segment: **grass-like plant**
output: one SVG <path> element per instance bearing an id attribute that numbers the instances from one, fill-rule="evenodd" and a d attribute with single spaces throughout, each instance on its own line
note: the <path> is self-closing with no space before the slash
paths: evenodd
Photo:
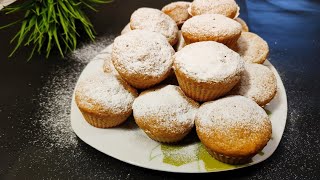
<path id="1" fill-rule="evenodd" d="M 15 52 L 22 46 L 34 46 L 28 59 L 29 61 L 33 56 L 36 50 L 40 55 L 42 51 L 46 51 L 46 58 L 50 55 L 51 50 L 54 48 L 58 49 L 62 58 L 68 52 L 75 50 L 77 46 L 77 41 L 81 34 L 87 35 L 91 40 L 95 40 L 95 32 L 92 24 L 83 10 L 86 8 L 96 11 L 96 9 L 92 5 L 111 2 L 113 0 L 25 0 L 24 2 L 8 6 L 1 10 L 7 14 L 11 14 L 22 11 L 25 15 L 21 19 L 1 27 L 0 30 L 16 24 L 20 24 L 21 28 L 12 39 L 11 43 L 15 42 L 16 46 L 8 57 L 12 57 Z M 80 30 L 84 32 L 79 33 Z"/>

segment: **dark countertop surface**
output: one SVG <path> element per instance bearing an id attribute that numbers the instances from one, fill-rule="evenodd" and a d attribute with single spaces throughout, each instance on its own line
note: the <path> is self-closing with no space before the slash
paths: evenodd
<path id="1" fill-rule="evenodd" d="M 65 59 L 60 58 L 55 51 L 47 61 L 43 56 L 35 56 L 30 62 L 26 62 L 30 48 L 23 48 L 11 59 L 6 58 L 13 46 L 8 43 L 19 27 L 14 27 L 4 30 L 0 30 L 0 114 L 0 179 L 152 179 L 178 179 L 187 177 L 221 179 L 320 179 L 320 115 L 319 111 L 320 105 L 320 2 L 315 0 L 298 1 L 280 0 L 238 1 L 241 7 L 241 17 L 247 21 L 251 31 L 257 33 L 269 43 L 270 51 L 269 59 L 278 71 L 284 83 L 288 100 L 288 117 L 283 137 L 275 153 L 269 158 L 263 162 L 253 166 L 237 170 L 218 173 L 192 174 L 171 173 L 149 170 L 124 163 L 97 151 L 77 138 L 71 129 L 69 120 L 71 96 L 76 80 L 87 63 L 76 55 Z M 159 1 L 137 0 L 115 0 L 115 3 L 99 6 L 99 13 L 88 13 L 99 35 L 105 45 L 111 42 L 110 37 L 117 36 L 129 20 L 130 14 L 136 9 L 143 6 L 160 8 L 170 1 L 164 0 Z M 17 17 L 0 14 L 0 26 L 8 23 Z"/>

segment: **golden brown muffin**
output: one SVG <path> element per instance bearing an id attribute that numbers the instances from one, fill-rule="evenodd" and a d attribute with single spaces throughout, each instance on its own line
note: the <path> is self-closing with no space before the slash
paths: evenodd
<path id="1" fill-rule="evenodd" d="M 241 24 L 242 27 L 242 31 L 245 32 L 249 32 L 249 28 L 244 20 L 238 17 L 234 19 L 236 21 Z"/>
<path id="2" fill-rule="evenodd" d="M 167 41 L 165 37 L 159 33 L 143 30 L 133 30 L 129 32 L 116 38 L 114 42 L 112 53 L 112 59 L 115 69 L 118 71 L 122 78 L 126 80 L 132 86 L 140 89 L 144 89 L 152 86 L 159 83 L 165 79 L 170 73 L 172 65 L 172 57 L 175 52 L 171 45 Z"/>
<path id="3" fill-rule="evenodd" d="M 181 26 L 185 21 L 191 17 L 191 16 L 188 12 L 188 8 L 189 8 L 191 3 L 190 2 L 180 1 L 176 1 L 178 2 L 173 2 L 163 7 L 162 10 L 165 14 L 169 15 L 176 23 L 179 26 Z"/>
<path id="4" fill-rule="evenodd" d="M 234 0 L 194 0 L 191 5 L 190 10 L 191 15 L 194 16 L 200 15 L 203 14 L 220 14 L 233 19 L 234 18 L 236 17 L 238 13 L 239 7 Z"/>
<path id="5" fill-rule="evenodd" d="M 219 161 L 230 164 L 241 164 L 248 163 L 251 159 L 254 156 L 262 150 L 267 144 L 271 137 L 272 133 L 271 121 L 270 121 L 268 116 L 264 110 L 252 100 L 241 96 L 230 96 L 202 104 L 197 113 L 195 123 L 198 136 L 201 141 L 205 146 L 210 154 Z"/>
<path id="6" fill-rule="evenodd" d="M 244 63 L 238 54 L 233 51 L 224 45 L 213 41 L 205 41 L 188 45 L 174 55 L 173 59 L 174 59 L 173 67 L 180 86 L 187 96 L 197 101 L 201 101 L 201 102 L 213 100 L 227 93 L 239 82 Z"/>
<path id="7" fill-rule="evenodd" d="M 160 33 L 165 36 L 170 44 L 173 45 L 177 42 L 177 39 L 178 27 L 175 22 L 172 18 L 161 11 L 157 9 L 149 8 L 139 8 L 131 15 L 130 24 L 130 28 L 133 30 L 138 29 L 142 30 L 146 30 Z"/>
<path id="8" fill-rule="evenodd" d="M 117 126 L 123 122 L 131 115 L 132 111 L 132 105 L 134 100 L 138 95 L 135 89 L 133 88 L 118 76 L 111 73 L 103 73 L 103 60 L 96 60 L 90 62 L 87 68 L 91 70 L 86 72 L 86 74 L 82 74 L 76 87 L 75 94 L 75 100 L 77 105 L 79 109 L 83 115 L 85 120 L 90 124 L 95 127 L 102 128 L 107 128 Z"/>
<path id="9" fill-rule="evenodd" d="M 240 82 L 229 92 L 229 94 L 236 95 L 241 95 L 251 99 L 255 101 L 258 105 L 263 106 L 270 102 L 274 97 L 277 91 L 277 85 L 276 78 L 272 71 L 267 67 L 263 65 L 246 63 L 244 67 L 244 71 L 242 73 Z"/>
<path id="10" fill-rule="evenodd" d="M 234 46 L 240 36 L 241 32 L 241 25 L 234 20 L 218 14 L 206 14 L 202 15 L 196 16 L 187 20 L 183 25 L 181 29 L 186 44 L 202 41 L 214 41 L 222 43 L 229 47 Z"/>
<path id="11" fill-rule="evenodd" d="M 197 110 L 199 106 L 199 104 L 184 95 L 184 94 L 178 86 L 170 85 L 162 86 L 152 89 L 147 90 L 141 93 L 139 97 L 134 101 L 133 106 L 133 112 L 134 118 L 138 126 L 152 139 L 161 142 L 175 142 L 179 141 L 185 137 L 191 130 L 194 125 L 194 118 Z"/>
<path id="12" fill-rule="evenodd" d="M 265 60 L 266 60 L 269 53 L 269 48 L 267 42 L 265 41 L 260 37 L 256 34 L 249 32 L 242 32 L 242 33 L 240 37 L 234 47 L 232 47 L 236 52 L 240 54 L 240 55 L 246 62 L 250 63 L 254 63 L 263 64 Z"/>

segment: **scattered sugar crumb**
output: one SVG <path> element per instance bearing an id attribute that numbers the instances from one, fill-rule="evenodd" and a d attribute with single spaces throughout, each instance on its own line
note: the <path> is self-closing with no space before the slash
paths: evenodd
<path id="1" fill-rule="evenodd" d="M 53 70 L 53 71 L 42 88 L 39 97 L 39 109 L 38 114 L 42 135 L 49 140 L 48 145 L 59 148 L 73 148 L 77 146 L 78 140 L 71 127 L 70 118 L 71 100 L 74 88 L 79 76 L 88 62 L 89 62 L 101 51 L 106 47 L 113 42 L 114 36 L 106 36 L 95 40 L 97 41 L 85 44 L 73 52 L 66 61 L 76 61 L 71 63 L 65 63 Z"/>

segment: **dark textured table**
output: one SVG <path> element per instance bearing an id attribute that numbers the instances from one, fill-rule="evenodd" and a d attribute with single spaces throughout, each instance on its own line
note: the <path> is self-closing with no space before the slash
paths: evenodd
<path id="1" fill-rule="evenodd" d="M 60 58 L 55 51 L 47 61 L 43 56 L 35 56 L 30 62 L 26 62 L 30 49 L 26 48 L 22 49 L 11 59 L 6 58 L 13 46 L 9 44 L 10 39 L 18 28 L 14 27 L 0 31 L 0 122 L 0 179 L 136 179 L 172 179 L 185 178 L 189 176 L 197 178 L 228 179 L 320 179 L 320 112 L 320 95 L 320 3 L 316 1 L 262 0 L 257 1 L 250 0 L 246 1 L 238 1 L 241 6 L 241 17 L 247 21 L 252 32 L 259 34 L 270 44 L 270 60 L 280 74 L 286 89 L 288 100 L 288 118 L 283 137 L 279 146 L 273 155 L 262 163 L 243 169 L 219 173 L 195 174 L 190 175 L 186 174 L 160 172 L 137 167 L 117 160 L 95 150 L 76 137 L 71 129 L 69 120 L 71 95 L 75 83 L 86 62 L 78 56 L 74 56 L 64 59 Z M 143 0 L 117 0 L 113 3 L 100 6 L 98 13 L 89 12 L 100 38 L 118 35 L 120 31 L 128 21 L 131 13 L 136 9 L 143 6 L 160 8 L 169 2 L 164 0 L 153 1 Z M 0 15 L 0 26 L 10 22 L 17 17 Z M 102 42 L 106 45 L 111 40 Z"/>

